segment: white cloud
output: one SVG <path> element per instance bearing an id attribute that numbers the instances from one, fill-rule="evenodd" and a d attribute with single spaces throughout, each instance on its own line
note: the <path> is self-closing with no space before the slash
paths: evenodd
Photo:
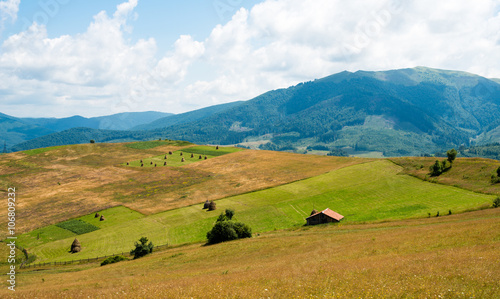
<path id="1" fill-rule="evenodd" d="M 409 67 L 421 65 L 439 68 L 464 70 L 489 77 L 500 77 L 500 3 L 495 0 L 462 1 L 402 0 L 369 1 L 357 0 L 266 0 L 249 10 L 239 9 L 228 23 L 216 26 L 205 40 L 196 40 L 190 35 L 181 35 L 168 53 L 158 57 L 156 42 L 153 38 L 131 42 L 125 35 L 132 30 L 130 20 L 136 18 L 135 9 L 138 4 L 137 0 L 131 0 L 119 5 L 111 18 L 105 11 L 97 14 L 85 33 L 72 36 L 48 37 L 45 26 L 34 24 L 27 31 L 11 36 L 3 43 L 0 55 L 0 92 L 10 104 L 19 101 L 35 105 L 34 99 L 43 101 L 48 107 L 44 113 L 50 114 L 58 102 L 64 102 L 68 114 L 98 115 L 128 110 L 160 110 L 172 112 L 181 112 L 199 107 L 236 100 L 245 100 L 269 90 L 288 86 L 346 70 L 380 70 Z M 1 104 L 0 111 L 6 111 Z"/>
<path id="2" fill-rule="evenodd" d="M 5 22 L 6 22 L 10 19 L 12 22 L 16 21 L 19 8 L 20 0 L 6 0 L 4 1 L 0 1 L 0 35 L 2 31 L 3 31 Z"/>

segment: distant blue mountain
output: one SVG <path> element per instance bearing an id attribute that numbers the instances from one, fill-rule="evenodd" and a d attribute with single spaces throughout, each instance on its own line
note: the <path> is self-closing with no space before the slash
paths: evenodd
<path id="1" fill-rule="evenodd" d="M 170 113 L 154 112 L 144 112 L 122 113 L 106 116 L 87 118 L 79 116 L 75 116 L 66 118 L 18 118 L 0 113 L 0 142 L 3 150 L 4 141 L 9 149 L 16 144 L 22 143 L 35 138 L 70 129 L 79 127 L 83 127 L 95 129 L 124 130 L 128 130 L 135 126 L 147 123 L 165 117 L 174 115 Z"/>
<path id="2" fill-rule="evenodd" d="M 136 126 L 146 124 L 155 120 L 174 115 L 171 113 L 166 113 L 150 111 L 148 112 L 138 112 L 120 113 L 106 116 L 87 118 L 80 116 L 74 116 L 66 118 L 22 118 L 21 120 L 27 123 L 43 127 L 58 132 L 78 127 L 84 127 L 96 129 L 119 130 L 129 130 Z"/>

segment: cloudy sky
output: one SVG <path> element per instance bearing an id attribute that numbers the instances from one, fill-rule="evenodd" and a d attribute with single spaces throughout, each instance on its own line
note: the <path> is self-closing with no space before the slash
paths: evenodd
<path id="1" fill-rule="evenodd" d="M 216 104 L 249 99 L 269 90 L 286 87 L 346 70 L 384 70 L 420 66 L 467 71 L 487 77 L 500 78 L 500 0 L 214 0 L 163 1 L 159 0 L 38 0 L 0 0 L 0 112 L 19 117 L 65 117 L 75 115 L 90 117 L 130 111 L 157 111 L 179 113 Z"/>

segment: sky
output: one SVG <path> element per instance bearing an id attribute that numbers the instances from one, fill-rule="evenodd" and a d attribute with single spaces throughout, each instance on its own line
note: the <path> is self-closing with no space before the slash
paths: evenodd
<path id="1" fill-rule="evenodd" d="M 435 68 L 466 71 L 490 78 L 500 78 L 500 0 L 192 0 L 176 1 L 154 0 L 0 0 L 0 112 L 17 117 L 66 117 L 77 115 L 92 117 L 124 112 L 155 111 L 181 113 L 213 105 L 242 100 L 248 100 L 265 92 L 320 78 L 346 70 L 353 72 L 359 70 L 374 71 L 424 66 Z"/>

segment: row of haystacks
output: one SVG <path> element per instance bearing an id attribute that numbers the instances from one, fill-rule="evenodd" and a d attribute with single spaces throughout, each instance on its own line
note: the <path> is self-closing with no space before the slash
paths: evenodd
<path id="1" fill-rule="evenodd" d="M 209 158 L 205 155 L 203 158 L 203 155 L 199 155 L 198 159 L 201 160 L 203 159 L 206 160 Z M 154 167 L 157 167 L 157 164 L 152 161 L 150 161 L 150 165 L 154 165 Z M 144 167 L 144 162 L 142 158 L 140 161 L 141 167 Z M 185 162 L 186 161 L 184 157 L 182 157 L 181 160 L 181 162 Z M 167 155 L 165 155 L 164 158 L 164 160 L 166 160 L 168 159 Z M 195 158 L 193 152 L 191 155 L 191 158 Z M 167 162 L 165 162 L 164 161 L 163 166 L 167 166 Z M 126 165 L 129 166 L 130 166 L 130 162 L 127 162 Z M 182 152 L 181 151 L 180 156 L 183 156 Z M 170 155 L 173 152 L 169 152 Z"/>

